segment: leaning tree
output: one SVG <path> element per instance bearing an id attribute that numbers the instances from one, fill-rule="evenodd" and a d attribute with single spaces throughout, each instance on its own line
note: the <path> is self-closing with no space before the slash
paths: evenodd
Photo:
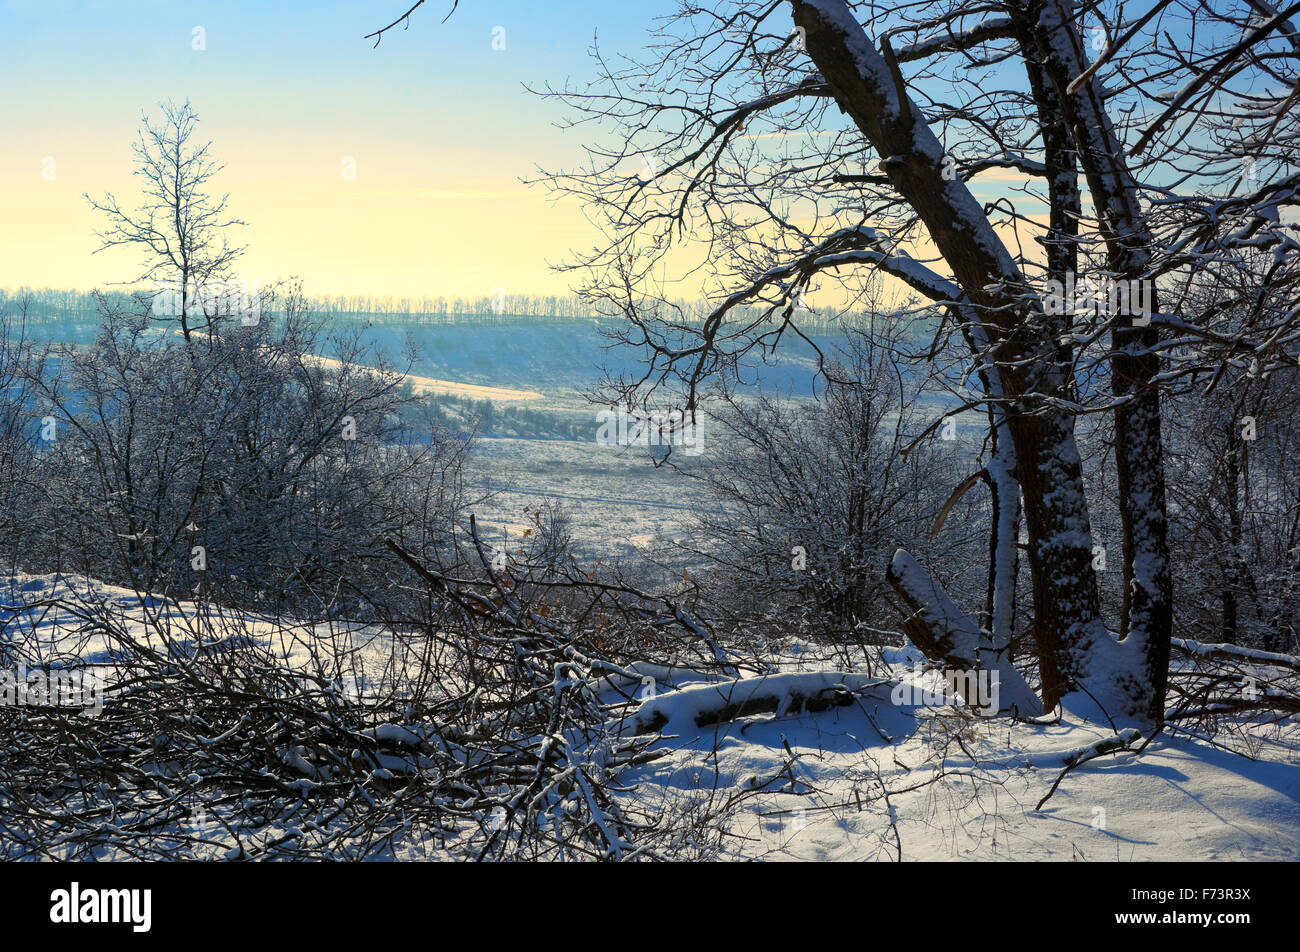
<path id="1" fill-rule="evenodd" d="M 639 404 L 672 392 L 692 411 L 704 380 L 735 368 L 739 356 L 797 334 L 808 289 L 854 294 L 868 271 L 889 275 L 912 290 L 935 323 L 931 344 L 917 354 L 935 366 L 960 361 L 972 383 L 967 407 L 986 406 L 993 438 L 985 467 L 995 506 L 989 565 L 990 623 L 981 630 L 906 552 L 896 554 L 888 575 L 906 610 L 905 629 L 936 661 L 996 667 L 1015 682 L 1004 652 L 1012 634 L 1017 509 L 1023 511 L 1043 707 L 1061 703 L 1132 724 L 1162 721 L 1173 617 L 1163 452 L 1161 391 L 1186 375 L 1247 359 L 1269 367 L 1294 363 L 1297 309 L 1273 307 L 1227 333 L 1218 314 L 1196 310 L 1184 292 L 1193 275 L 1238 268 L 1245 247 L 1271 254 L 1270 288 L 1294 291 L 1296 241 L 1283 210 L 1295 204 L 1294 117 L 1288 114 L 1299 74 L 1291 9 L 1276 11 L 1261 0 L 1226 5 L 1164 0 L 1137 15 L 1113 4 L 1081 8 L 1065 0 L 939 1 L 898 6 L 825 0 L 690 3 L 660 25 L 644 59 L 595 57 L 601 74 L 591 84 L 543 90 L 611 133 L 586 167 L 547 177 L 556 190 L 578 195 L 601 221 L 607 241 L 572 264 L 590 301 L 627 319 L 625 339 L 649 350 L 643 376 L 609 382 L 615 397 Z M 1084 412 L 1111 416 L 1123 577 L 1118 634 L 1105 627 L 1093 563 L 1096 549 L 1074 424 Z M 671 304 L 665 288 L 703 267 L 715 306 L 696 323 Z M 975 197 L 991 171 L 1003 185 L 986 204 Z M 1097 289 L 1083 304 L 1064 289 Z M 1022 713 L 1036 703 L 1009 691 Z"/>
<path id="2" fill-rule="evenodd" d="M 910 355 L 935 369 L 957 367 L 969 384 L 961 409 L 985 408 L 990 425 L 983 474 L 993 496 L 986 619 L 981 627 L 904 551 L 887 568 L 911 638 L 936 660 L 961 667 L 994 666 L 1013 687 L 1002 698 L 1023 713 L 1060 704 L 1118 723 L 1161 723 L 1173 626 L 1162 394 L 1210 376 L 1209 386 L 1296 365 L 1300 319 L 1294 210 L 1300 178 L 1295 159 L 1300 71 L 1299 3 L 1279 9 L 1266 0 L 1157 0 L 1139 13 L 1114 3 L 1080 5 L 1071 0 L 926 0 L 902 5 L 840 0 L 714 0 L 686 4 L 658 23 L 643 55 L 594 56 L 599 75 L 591 83 L 539 90 L 568 104 L 575 126 L 605 129 L 584 167 L 542 177 L 555 190 L 581 198 L 606 240 L 570 264 L 588 302 L 627 319 L 621 338 L 648 353 L 642 375 L 608 381 L 609 398 L 637 405 L 672 398 L 694 413 L 705 381 L 734 372 L 746 353 L 767 353 L 799 328 L 811 288 L 849 302 L 882 274 L 916 295 L 911 314 L 934 322 L 929 344 Z M 1074 430 L 1082 413 L 1109 416 L 1122 565 L 1118 633 L 1104 625 L 1086 480 Z M 1018 526 L 1023 516 L 1041 691 L 1035 699 L 1010 665 Z M 1210 307 L 1191 289 L 1208 278 L 1233 289 L 1260 255 L 1268 262 L 1255 293 L 1225 293 Z M 701 276 L 712 305 L 700 319 L 684 313 L 667 292 Z M 422 0 L 373 38 L 406 21 Z"/>

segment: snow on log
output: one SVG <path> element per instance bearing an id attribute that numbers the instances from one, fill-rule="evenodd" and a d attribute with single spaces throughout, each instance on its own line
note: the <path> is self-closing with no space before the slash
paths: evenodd
<path id="1" fill-rule="evenodd" d="M 867 693 L 888 704 L 892 681 L 860 674 L 829 672 L 792 672 L 745 678 L 710 684 L 694 685 L 645 699 L 626 723 L 638 734 L 657 732 L 679 734 L 693 733 L 697 729 L 763 713 L 773 713 L 778 717 L 802 713 L 814 713 L 852 704 L 856 697 Z"/>

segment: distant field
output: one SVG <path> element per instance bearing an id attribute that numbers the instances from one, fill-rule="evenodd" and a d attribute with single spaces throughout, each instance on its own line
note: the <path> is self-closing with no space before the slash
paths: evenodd
<path id="1" fill-rule="evenodd" d="M 695 483 L 670 469 L 653 467 L 645 449 L 603 446 L 596 443 L 596 407 L 586 399 L 606 369 L 615 374 L 640 374 L 642 356 L 632 348 L 612 346 L 607 334 L 619 326 L 616 321 L 587 318 L 537 317 L 450 318 L 438 320 L 357 314 L 331 317 L 319 361 L 332 362 L 340 339 L 359 332 L 363 341 L 407 373 L 416 391 L 431 395 L 447 421 L 479 433 L 467 475 L 474 490 L 491 496 L 476 509 L 484 525 L 517 541 L 529 517 L 525 510 L 551 501 L 565 509 L 577 544 L 594 556 L 641 558 L 656 543 L 681 536 L 692 511 L 705 504 Z M 772 364 L 753 359 L 742 368 L 742 380 L 758 391 L 808 399 L 816 389 L 817 354 L 808 343 L 791 336 Z M 37 340 L 90 344 L 99 325 L 87 315 L 62 319 L 47 314 L 29 325 L 28 333 Z M 843 333 L 823 330 L 808 336 L 829 357 L 847 341 Z M 677 461 L 707 466 L 708 443 L 703 457 Z"/>
<path id="2" fill-rule="evenodd" d="M 666 468 L 654 468 L 643 449 L 603 446 L 593 442 L 501 438 L 478 441 L 470 467 L 469 480 L 474 491 L 495 493 L 492 498 L 478 508 L 484 523 L 496 536 L 493 543 L 517 544 L 531 522 L 525 510 L 550 501 L 562 508 L 571 520 L 571 529 L 580 547 L 601 558 L 642 555 L 658 539 L 678 539 L 691 511 L 703 504 L 694 482 Z"/>

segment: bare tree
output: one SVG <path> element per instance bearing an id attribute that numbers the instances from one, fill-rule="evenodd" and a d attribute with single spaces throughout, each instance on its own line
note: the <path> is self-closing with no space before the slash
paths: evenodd
<path id="1" fill-rule="evenodd" d="M 30 309 L 30 295 L 23 295 L 16 302 L 14 310 L 0 312 L 0 541 L 0 551 L 16 560 L 23 549 L 23 539 L 32 520 L 30 512 L 24 512 L 24 502 L 28 501 L 31 488 L 30 479 L 39 441 L 39 427 L 33 426 L 33 400 L 23 372 L 30 355 L 30 343 L 27 339 L 27 325 Z"/>
<path id="2" fill-rule="evenodd" d="M 930 531 L 964 462 L 955 444 L 933 439 L 903 454 L 923 414 L 917 385 L 890 343 L 888 330 L 850 334 L 849 343 L 827 365 L 828 382 L 813 401 L 727 391 L 709 414 L 712 450 L 708 465 L 683 468 L 684 475 L 701 483 L 709 503 L 696 509 L 691 542 L 684 546 L 713 565 L 712 577 L 701 581 L 713 602 L 761 615 L 774 614 L 779 627 L 807 613 L 816 632 L 842 639 L 860 623 L 881 631 L 889 625 L 886 584 L 880 569 L 898 547 L 931 550 Z M 971 549 L 948 536 L 943 541 L 948 550 Z M 945 569 L 960 571 L 961 559 L 944 560 Z"/>
<path id="3" fill-rule="evenodd" d="M 344 613 L 383 599 L 392 558 L 383 540 L 391 534 L 434 564 L 447 565 L 446 543 L 462 490 L 459 473 L 468 442 L 423 417 L 424 402 L 404 382 L 404 374 L 361 343 L 356 333 L 327 338 L 304 310 L 301 295 L 291 289 L 281 298 L 266 296 L 267 320 L 248 328 L 233 318 L 213 317 L 202 349 L 152 333 L 150 316 L 106 309 L 98 338 L 91 347 L 56 346 L 24 366 L 22 381 L 56 433 L 37 462 L 39 477 L 27 480 L 46 518 L 28 528 L 26 560 L 32 569 L 54 570 L 70 550 L 86 575 L 161 594 L 185 596 L 197 590 L 230 606 L 290 606 L 301 614 Z M 328 348 L 337 356 L 327 362 L 314 354 Z"/>
<path id="4" fill-rule="evenodd" d="M 1022 496 L 1043 705 L 1065 700 L 1122 721 L 1161 722 L 1173 618 L 1160 398 L 1172 349 L 1193 347 L 1199 367 L 1243 358 L 1294 362 L 1295 309 L 1273 312 L 1274 325 L 1256 319 L 1236 338 L 1184 305 L 1177 286 L 1199 269 L 1228 266 L 1228 252 L 1252 242 L 1275 254 L 1271 285 L 1293 287 L 1297 245 L 1277 211 L 1297 198 L 1286 150 L 1268 147 L 1271 182 L 1235 197 L 1239 176 L 1225 166 L 1223 100 L 1248 101 L 1261 148 L 1294 126 L 1283 117 L 1297 73 L 1287 10 L 1214 10 L 1198 2 L 1164 3 L 1133 21 L 1054 0 L 1021 0 L 977 5 L 939 0 L 901 9 L 833 0 L 687 4 L 657 29 L 653 58 L 597 61 L 597 81 L 556 91 L 582 122 L 600 123 L 613 137 L 590 148 L 591 165 L 548 178 L 555 189 L 580 197 L 604 226 L 607 242 L 572 265 L 594 306 L 628 320 L 621 339 L 649 350 L 644 374 L 608 382 L 614 397 L 629 403 L 675 393 L 693 411 L 702 381 L 731 371 L 744 353 L 769 350 L 800 327 L 800 301 L 816 281 L 857 294 L 863 268 L 892 275 L 926 301 L 913 310 L 937 322 L 925 358 L 937 367 L 963 364 L 980 385 L 969 404 L 989 406 L 992 431 L 1002 434 L 995 487 L 1009 516 Z M 1104 626 L 1085 478 L 1074 429 L 1080 412 L 1112 415 L 1123 574 L 1118 637 Z M 978 631 L 916 562 L 901 552 L 890 575 L 937 653 Z M 680 245 L 704 248 L 715 306 L 700 323 L 689 320 L 662 291 L 682 275 Z M 1074 311 L 1058 288 L 1079 270 L 1136 293 L 1125 305 Z M 1163 102 L 1141 135 L 1115 118 L 1152 105 L 1158 91 L 1190 82 L 1186 89 L 1216 94 L 1171 124 Z M 989 589 L 1003 607 L 1014 575 L 1012 521 L 994 520 Z M 1025 175 L 1024 195 L 981 205 L 967 183 L 982 171 L 1002 168 Z M 1198 44 L 1196 58 L 1164 39 L 1165 16 L 1185 20 Z M 994 653 L 1005 650 L 1007 612 L 1001 610 L 997 631 L 977 633 Z M 1250 99 L 1251 83 L 1266 75 L 1284 92 Z M 1170 148 L 1154 158 L 1132 158 L 1157 139 Z M 1200 56 L 1215 67 L 1208 86 L 1199 76 Z M 1206 186 L 1228 188 L 1228 198 L 1205 198 Z M 1080 176 L 1092 206 L 1081 202 Z"/>
<path id="5" fill-rule="evenodd" d="M 125 210 L 112 192 L 97 201 L 86 195 L 92 206 L 108 218 L 108 225 L 99 234 L 99 251 L 123 245 L 141 250 L 146 263 L 136 282 L 164 281 L 174 286 L 175 304 L 154 311 L 175 312 L 187 342 L 191 341 L 196 314 L 206 323 L 222 304 L 211 300 L 210 285 L 230 279 L 232 267 L 245 247 L 228 245 L 225 234 L 228 227 L 245 224 L 227 213 L 228 194 L 215 198 L 205 189 L 224 166 L 210 157 L 211 142 L 200 144 L 193 141 L 199 120 L 188 100 L 180 106 L 172 102 L 161 103 L 161 120 L 143 116 L 138 139 L 133 145 L 136 168 L 134 174 L 141 179 L 142 202 L 135 211 Z"/>

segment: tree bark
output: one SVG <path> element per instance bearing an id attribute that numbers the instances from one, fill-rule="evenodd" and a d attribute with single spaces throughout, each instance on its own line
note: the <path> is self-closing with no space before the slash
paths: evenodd
<path id="1" fill-rule="evenodd" d="M 1172 583 L 1168 545 L 1160 398 L 1157 382 L 1159 332 L 1152 326 L 1135 324 L 1131 314 L 1113 316 L 1111 372 L 1115 409 L 1115 451 L 1123 552 L 1123 591 L 1121 637 L 1141 658 L 1149 693 L 1144 706 L 1146 715 L 1158 724 L 1163 718 L 1172 627 Z M 1137 188 L 1104 106 L 1104 96 L 1094 76 L 1070 94 L 1069 83 L 1086 69 L 1083 41 L 1074 19 L 1073 0 L 1012 0 L 1012 18 L 1033 34 L 1041 67 L 1059 98 L 1090 190 L 1107 252 L 1109 269 L 1116 279 L 1144 288 L 1143 306 L 1154 315 L 1158 303 L 1149 269 L 1153 241 L 1140 210 Z"/>
<path id="2" fill-rule="evenodd" d="M 999 710 L 1024 716 L 1039 716 L 1042 712 L 1042 703 L 1011 663 L 1005 653 L 986 643 L 978 625 L 955 605 L 940 585 L 902 549 L 894 555 L 887 573 L 888 582 L 907 608 L 903 623 L 904 630 L 910 640 L 929 657 L 957 671 L 988 670 L 997 674 Z M 964 698 L 974 706 L 979 702 L 974 698 Z"/>
<path id="3" fill-rule="evenodd" d="M 832 89 L 837 102 L 882 158 L 882 170 L 923 222 L 965 294 L 993 349 L 1001 393 L 1014 404 L 1008 418 L 1024 498 L 1044 706 L 1050 708 L 1076 687 L 1089 652 L 1110 639 L 1100 619 L 1097 584 L 1092 565 L 1092 538 L 1072 417 L 1040 400 L 1041 396 L 1059 394 L 1068 384 L 1051 354 L 1058 342 L 1043 336 L 1048 324 L 1044 310 L 964 182 L 942 177 L 944 151 L 905 89 L 901 76 L 874 47 L 843 0 L 791 0 L 796 24 L 805 29 L 805 48 Z"/>

